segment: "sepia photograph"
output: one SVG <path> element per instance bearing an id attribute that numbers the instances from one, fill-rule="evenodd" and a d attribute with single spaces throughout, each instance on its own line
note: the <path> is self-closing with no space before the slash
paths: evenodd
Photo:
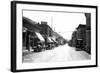
<path id="1" fill-rule="evenodd" d="M 44 70 L 63 69 L 75 68 L 92 67 L 97 67 L 97 6 L 79 5 L 66 4 L 48 3 L 34 2 L 12 1 L 11 6 L 12 6 L 11 11 L 12 14 L 11 19 L 11 38 L 12 36 L 11 45 L 11 68 L 12 72 L 23 71 L 33 71 Z"/>

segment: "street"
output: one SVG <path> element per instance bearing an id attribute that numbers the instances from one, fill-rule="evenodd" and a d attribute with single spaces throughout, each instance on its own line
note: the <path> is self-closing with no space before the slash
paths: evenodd
<path id="1" fill-rule="evenodd" d="M 68 46 L 68 44 L 63 45 L 58 47 L 55 47 L 54 49 L 42 51 L 43 52 L 33 52 L 28 54 L 24 56 L 23 57 L 23 62 L 26 63 L 26 62 L 29 63 L 34 62 L 32 63 L 46 62 L 62 62 L 69 61 L 73 61 L 77 60 L 75 61 L 83 60 L 87 60 L 91 59 L 91 55 L 90 55 L 84 51 L 75 51 L 75 48 L 73 47 Z"/>

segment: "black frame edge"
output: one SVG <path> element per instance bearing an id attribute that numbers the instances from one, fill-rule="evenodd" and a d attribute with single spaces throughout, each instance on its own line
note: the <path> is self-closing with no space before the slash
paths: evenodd
<path id="1" fill-rule="evenodd" d="M 89 5 L 85 5 L 73 4 L 66 4 L 58 3 L 54 3 L 42 2 L 37 2 L 25 1 L 13 1 L 20 4 L 33 4 L 46 5 L 59 6 L 67 6 L 71 7 L 69 6 L 74 7 L 82 7 L 85 8 L 83 7 L 90 8 L 96 8 L 98 6 Z"/>
<path id="2" fill-rule="evenodd" d="M 87 68 L 91 68 L 98 67 L 96 65 L 92 65 L 90 66 L 79 66 L 67 67 L 60 67 L 48 68 L 35 69 L 30 69 L 20 70 L 16 70 L 16 72 L 23 72 L 36 71 L 45 71 L 52 70 L 56 70 L 69 69 L 76 69 Z"/>
<path id="3" fill-rule="evenodd" d="M 11 71 L 14 72 L 16 71 L 16 4 L 13 0 L 11 3 Z"/>
<path id="4" fill-rule="evenodd" d="M 96 65 L 98 68 L 98 6 L 96 6 Z"/>

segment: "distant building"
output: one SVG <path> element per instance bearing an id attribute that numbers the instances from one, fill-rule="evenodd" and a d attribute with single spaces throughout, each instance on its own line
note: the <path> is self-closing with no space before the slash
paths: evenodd
<path id="1" fill-rule="evenodd" d="M 77 30 L 72 33 L 72 40 L 70 42 L 71 46 L 79 48 L 80 48 L 84 47 L 82 46 L 85 45 L 86 39 L 86 32 L 85 34 L 86 29 L 86 25 L 81 24 L 75 29 Z"/>
<path id="2" fill-rule="evenodd" d="M 73 32 L 72 37 L 72 38 L 69 43 L 71 44 L 69 45 L 77 48 L 79 48 L 79 50 L 83 50 L 89 53 L 91 53 L 91 14 L 89 13 L 85 13 L 86 19 L 86 24 L 81 24 L 75 29 L 77 30 Z"/>

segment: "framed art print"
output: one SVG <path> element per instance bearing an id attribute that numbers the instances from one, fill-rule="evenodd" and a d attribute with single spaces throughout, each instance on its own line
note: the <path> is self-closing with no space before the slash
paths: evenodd
<path id="1" fill-rule="evenodd" d="M 82 5 L 64 4 L 50 3 L 34 2 L 16 1 L 12 1 L 11 4 L 11 72 L 32 71 L 46 70 L 61 69 L 77 68 L 92 67 L 97 67 L 97 6 Z"/>

